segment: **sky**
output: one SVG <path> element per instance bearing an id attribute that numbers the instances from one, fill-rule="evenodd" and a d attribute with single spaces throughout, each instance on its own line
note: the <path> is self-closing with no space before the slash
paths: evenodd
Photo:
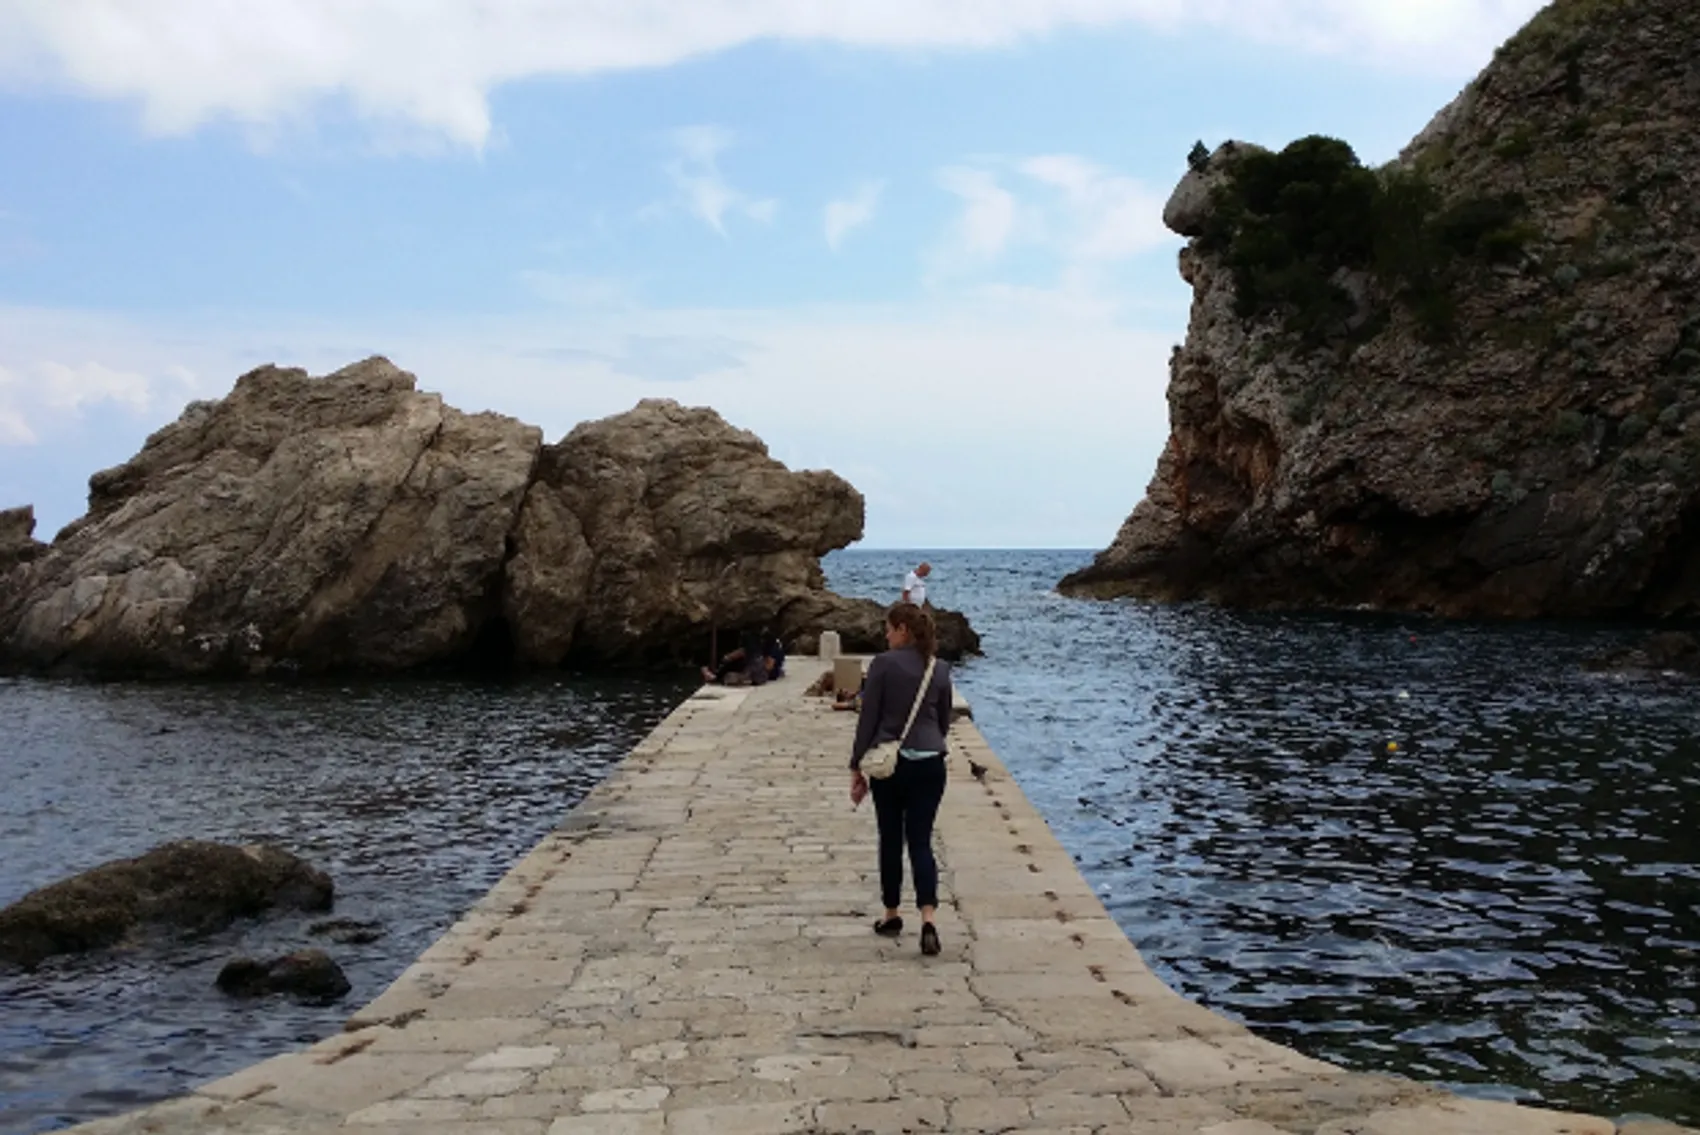
<path id="1" fill-rule="evenodd" d="M 1167 434 L 1167 359 L 1185 335 L 1190 298 L 1160 213 L 1194 143 L 1241 139 L 1276 146 L 1315 132 L 1346 138 L 1368 162 L 1390 159 L 1541 5 L 1539 0 L 266 0 L 0 0 L 0 507 L 34 503 L 43 540 L 83 512 L 89 474 L 124 461 L 191 400 L 223 397 L 241 373 L 268 362 L 325 372 L 382 353 L 463 411 L 497 410 L 543 427 L 547 440 L 652 396 L 713 407 L 793 468 L 832 468 L 867 497 L 866 548 L 1102 548 L 1144 492 Z"/>

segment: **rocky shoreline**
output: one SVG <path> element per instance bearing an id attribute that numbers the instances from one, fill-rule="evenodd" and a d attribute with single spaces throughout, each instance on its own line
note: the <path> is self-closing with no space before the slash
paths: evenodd
<path id="1" fill-rule="evenodd" d="M 581 425 L 551 446 L 536 428 L 499 414 L 465 414 L 416 389 L 415 376 L 375 357 L 321 378 L 269 365 L 242 376 L 226 399 L 192 404 L 127 463 L 91 477 L 88 513 L 46 545 L 35 541 L 29 508 L 0 512 L 0 671 L 122 675 L 242 675 L 405 670 L 428 666 L 636 666 L 706 661 L 713 642 L 735 643 L 738 630 L 764 627 L 806 650 L 829 628 L 852 650 L 877 649 L 884 608 L 827 591 L 819 557 L 862 537 L 864 504 L 860 492 L 830 472 L 792 472 L 770 457 L 761 440 L 709 411 L 651 399 L 624 414 Z M 978 653 L 978 638 L 961 615 L 941 611 L 941 650 L 949 658 Z"/>

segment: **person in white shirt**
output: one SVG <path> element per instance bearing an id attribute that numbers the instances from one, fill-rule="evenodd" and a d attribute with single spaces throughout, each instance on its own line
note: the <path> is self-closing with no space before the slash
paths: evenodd
<path id="1" fill-rule="evenodd" d="M 923 562 L 906 575 L 901 601 L 924 607 L 926 603 L 926 580 L 931 572 L 930 563 Z"/>

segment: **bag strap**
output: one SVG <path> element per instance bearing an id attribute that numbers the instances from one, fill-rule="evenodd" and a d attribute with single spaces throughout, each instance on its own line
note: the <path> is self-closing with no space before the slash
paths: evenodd
<path id="1" fill-rule="evenodd" d="M 897 739 L 900 747 L 905 743 L 925 698 L 933 675 L 936 659 L 929 658 L 918 690 L 902 732 Z"/>

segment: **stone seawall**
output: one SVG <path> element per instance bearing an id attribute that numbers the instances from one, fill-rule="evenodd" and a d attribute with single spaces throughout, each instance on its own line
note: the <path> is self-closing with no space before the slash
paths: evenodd
<path id="1" fill-rule="evenodd" d="M 1271 1043 L 1174 993 L 1152 974 L 969 720 L 952 728 L 951 781 L 936 834 L 943 879 L 942 956 L 919 955 L 915 922 L 897 942 L 870 934 L 878 906 L 872 808 L 850 809 L 845 770 L 853 718 L 803 694 L 815 663 L 798 658 L 795 678 L 754 690 L 704 689 L 678 707 L 617 770 L 340 1035 L 203 1086 L 188 1097 L 73 1129 L 83 1135 L 351 1132 L 439 1135 L 760 1135 L 789 1132 L 1048 1132 L 1168 1135 L 1671 1135 L 1682 1130 L 1466 1100 L 1396 1077 L 1350 1073 Z M 983 782 L 969 777 L 966 757 L 988 769 Z"/>

